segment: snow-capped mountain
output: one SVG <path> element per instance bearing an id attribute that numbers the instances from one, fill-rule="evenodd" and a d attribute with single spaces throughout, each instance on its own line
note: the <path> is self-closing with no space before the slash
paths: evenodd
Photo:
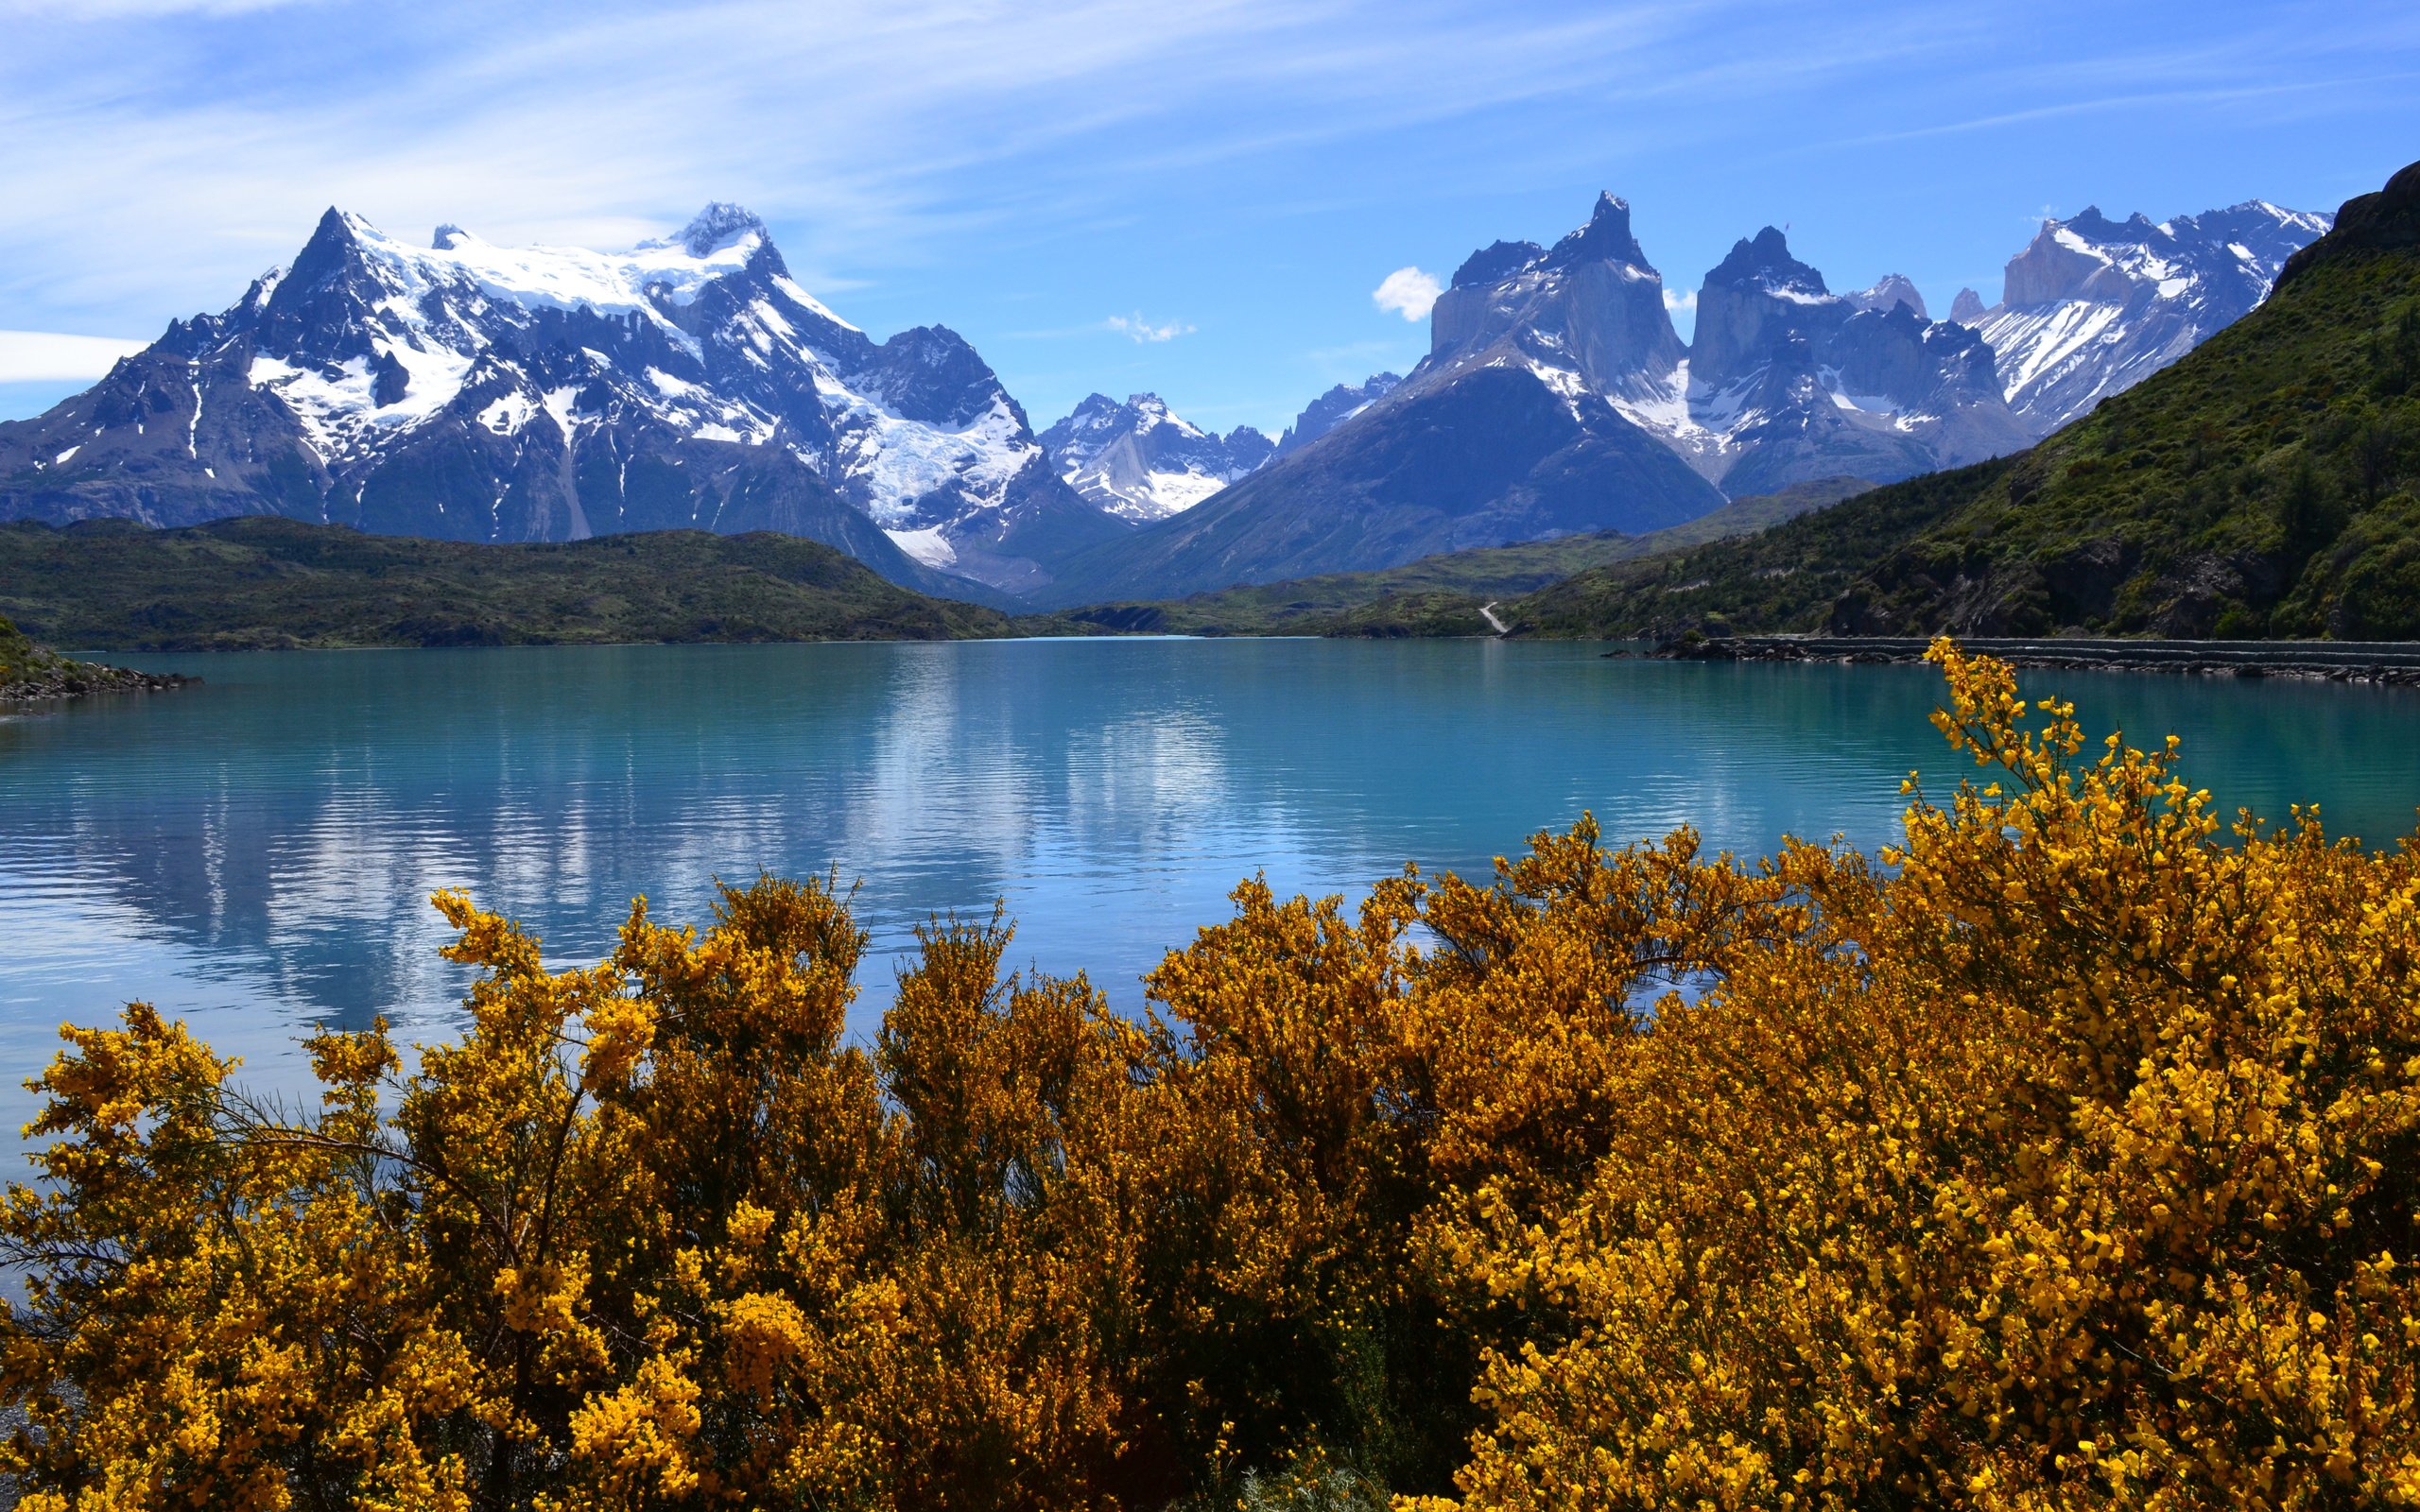
<path id="1" fill-rule="evenodd" d="M 1407 393 L 1480 367 L 1518 367 L 1568 396 L 1597 395 L 1734 497 L 1836 474 L 1887 481 L 2016 449 L 2030 438 L 2006 409 L 1993 374 L 1991 351 L 1968 330 L 1926 319 L 1913 286 L 1896 274 L 1854 296 L 1832 295 L 1820 272 L 1790 256 L 1784 234 L 1771 227 L 1737 244 L 1699 289 L 1694 342 L 1684 347 L 1665 307 L 1663 282 L 1631 232 L 1628 205 L 1604 194 L 1587 225 L 1547 250 L 1532 243 L 1497 243 L 1469 258 L 1432 311 L 1432 353 L 1403 386 Z"/>
<path id="2" fill-rule="evenodd" d="M 181 322 L 91 389 L 35 420 L 0 426 L 0 513 L 60 520 L 116 514 L 164 525 L 248 512 L 275 512 L 389 532 L 483 541 L 572 540 L 626 529 L 784 529 L 838 544 L 892 576 L 930 588 L 947 573 L 1014 592 L 1048 579 L 1051 559 L 1126 529 L 1073 495 L 1051 470 L 1023 413 L 972 348 L 944 327 L 917 327 L 877 344 L 794 282 L 757 216 L 716 203 L 676 235 L 619 253 L 494 246 L 450 225 L 419 249 L 332 208 L 291 266 L 267 273 L 226 313 Z"/>
<path id="3" fill-rule="evenodd" d="M 1310 402 L 1276 443 L 1274 456 L 1285 456 L 1324 435 L 1365 409 L 1401 384 L 1402 378 L 1391 372 L 1379 372 L 1357 386 L 1338 384 Z"/>
<path id="4" fill-rule="evenodd" d="M 1987 309 L 1962 296 L 1952 318 L 1972 324 L 1993 347 L 2009 404 L 2035 436 L 2046 435 L 2175 360 L 2262 301 L 2289 256 L 2327 232 L 2334 217 L 2255 201 L 2153 224 L 2139 213 L 2115 223 L 2092 207 L 2067 221 L 2047 220 L 2031 245 L 2007 263 L 2002 302 Z"/>
<path id="5" fill-rule="evenodd" d="M 1133 521 L 1158 520 L 1184 511 L 1268 461 L 1276 446 L 1267 436 L 1251 426 L 1239 426 L 1223 437 L 1205 431 L 1171 412 L 1155 393 L 1133 394 L 1122 404 L 1096 392 L 1040 435 L 1040 441 L 1059 476 L 1081 496 L 1110 513 Z"/>

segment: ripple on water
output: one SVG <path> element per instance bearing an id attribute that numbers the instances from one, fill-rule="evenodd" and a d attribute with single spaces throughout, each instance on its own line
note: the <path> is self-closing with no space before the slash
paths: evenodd
<path id="1" fill-rule="evenodd" d="M 1785 832 L 1874 847 L 1895 836 L 1899 778 L 1923 766 L 1944 789 L 1961 776 L 1927 721 L 1937 683 L 1927 669 L 1698 665 L 1603 660 L 1591 645 L 1096 641 L 926 645 L 631 647 L 126 658 L 209 679 L 176 696 L 98 702 L 0 723 L 0 1115 L 21 1123 L 32 1106 L 13 1084 L 41 1066 L 61 1020 L 97 1021 L 133 996 L 183 1015 L 259 1082 L 291 1087 L 302 1073 L 293 1039 L 315 1022 L 357 1026 L 382 1011 L 421 1039 L 449 1033 L 466 977 L 434 954 L 447 934 L 425 897 L 455 885 L 524 919 L 563 964 L 601 955 L 634 894 L 671 921 L 702 918 L 714 880 L 838 872 L 874 939 L 855 1027 L 874 1022 L 915 925 L 937 913 L 984 917 L 1003 899 L 1020 924 L 1011 962 L 1090 976 L 1126 1005 L 1162 952 L 1224 914 L 1227 890 L 1257 871 L 1282 891 L 1357 892 L 1408 861 L 1471 873 L 1587 809 L 1617 843 L 1692 824 L 1712 847 L 1761 854 Z M 2188 778 L 2275 815 L 2295 797 L 2322 799 L 2336 826 L 2375 837 L 2407 832 L 2420 793 L 2420 696 L 2369 689 L 2086 673 L 2030 681 L 2078 698 L 2088 727 L 2186 734 Z"/>

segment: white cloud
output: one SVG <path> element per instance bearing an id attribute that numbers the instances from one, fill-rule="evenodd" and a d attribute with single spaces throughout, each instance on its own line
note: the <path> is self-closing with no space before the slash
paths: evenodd
<path id="1" fill-rule="evenodd" d="M 0 330 L 0 383 L 94 379 L 103 376 L 119 358 L 140 351 L 147 343 L 135 340 L 28 331 Z"/>
<path id="2" fill-rule="evenodd" d="M 1391 272 L 1373 292 L 1372 299 L 1380 309 L 1398 314 L 1409 322 L 1425 318 L 1444 287 L 1437 277 L 1415 266 L 1409 266 Z"/>
<path id="3" fill-rule="evenodd" d="M 1696 291 L 1676 292 L 1668 287 L 1663 291 L 1662 299 L 1666 309 L 1673 313 L 1693 312 L 1697 306 L 1698 295 Z"/>
<path id="4" fill-rule="evenodd" d="M 1139 313 L 1132 317 L 1112 316 L 1103 323 L 1108 330 L 1126 335 L 1137 343 L 1162 343 L 1194 332 L 1193 325 L 1174 321 L 1159 324 L 1149 323 Z"/>

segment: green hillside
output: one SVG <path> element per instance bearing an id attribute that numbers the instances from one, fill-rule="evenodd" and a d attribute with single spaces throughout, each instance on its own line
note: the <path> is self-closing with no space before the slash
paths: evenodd
<path id="1" fill-rule="evenodd" d="M 96 521 L 60 529 L 26 521 L 0 526 L 0 611 L 51 646 L 156 650 L 652 642 L 980 638 L 1010 633 L 1007 616 L 978 606 L 925 596 L 890 583 L 843 553 L 804 538 L 767 533 L 727 537 L 689 531 L 608 536 L 567 544 L 484 545 L 382 536 L 270 517 L 251 517 L 166 531 Z"/>
<path id="2" fill-rule="evenodd" d="M 2293 258 L 2267 303 L 2180 361 L 2015 458 L 1895 484 L 1745 540 L 1594 568 L 1497 610 L 1521 631 L 1549 635 L 1664 635 L 1689 628 L 1878 634 L 2037 634 L 2069 627 L 2106 634 L 2376 639 L 2420 638 L 2420 163 L 2399 172 L 2383 192 L 2347 203 L 2335 232 Z"/>
<path id="3" fill-rule="evenodd" d="M 1487 633 L 1479 609 L 1488 602 L 1512 599 L 1592 568 L 1754 532 L 1856 494 L 1872 486 L 1858 478 L 1830 478 L 1792 486 L 1774 494 L 1738 499 L 1686 524 L 1639 535 L 1601 532 L 1438 555 L 1383 571 L 1334 574 L 1201 593 L 1175 601 L 1116 603 L 1072 610 L 1060 618 L 1105 629 L 1190 634 L 1448 635 Z"/>
<path id="4" fill-rule="evenodd" d="M 43 651 L 9 620 L 0 616 L 0 690 L 28 681 L 35 676 L 50 669 L 59 660 Z"/>

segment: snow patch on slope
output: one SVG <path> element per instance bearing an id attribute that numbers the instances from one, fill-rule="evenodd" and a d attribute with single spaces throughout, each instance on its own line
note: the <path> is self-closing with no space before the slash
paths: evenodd
<path id="1" fill-rule="evenodd" d="M 957 551 L 938 525 L 917 529 L 889 529 L 886 535 L 909 557 L 925 566 L 946 571 L 957 563 Z"/>

